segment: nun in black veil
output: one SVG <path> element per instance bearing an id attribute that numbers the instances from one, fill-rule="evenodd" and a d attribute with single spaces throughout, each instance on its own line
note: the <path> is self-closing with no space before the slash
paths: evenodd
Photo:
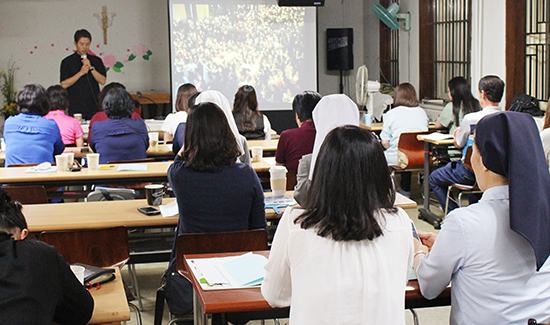
<path id="1" fill-rule="evenodd" d="M 479 203 L 452 211 L 446 218 L 439 235 L 428 233 L 419 233 L 422 243 L 416 241 L 414 263 L 422 295 L 432 300 L 452 282 L 452 297 L 451 324 L 526 324 L 529 318 L 534 318 L 543 323 L 549 322 L 550 313 L 550 264 L 547 260 L 550 253 L 550 178 L 539 134 L 531 116 L 515 112 L 501 112 L 484 117 L 477 125 L 471 161 L 479 187 L 485 192 Z"/>

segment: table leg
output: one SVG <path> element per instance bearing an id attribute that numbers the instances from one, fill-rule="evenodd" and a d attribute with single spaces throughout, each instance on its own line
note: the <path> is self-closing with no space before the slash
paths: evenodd
<path id="1" fill-rule="evenodd" d="M 431 156 L 431 144 L 425 140 L 424 149 L 424 178 L 423 182 L 424 204 L 424 208 L 419 209 L 419 219 L 424 220 L 434 226 L 435 229 L 440 229 L 442 221 L 442 219 L 430 211 L 429 206 L 430 205 L 429 198 L 429 193 L 430 189 L 429 184 L 430 162 Z"/>
<path id="2" fill-rule="evenodd" d="M 205 325 L 207 324 L 206 320 L 206 316 L 204 313 L 198 297 L 195 290 L 193 290 L 193 303 L 194 309 L 193 307 L 194 315 L 194 324 L 197 325 Z"/>

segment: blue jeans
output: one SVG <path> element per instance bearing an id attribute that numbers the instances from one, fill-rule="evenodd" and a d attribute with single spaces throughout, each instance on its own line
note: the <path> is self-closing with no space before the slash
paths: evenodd
<path id="1" fill-rule="evenodd" d="M 475 185 L 475 176 L 473 172 L 465 167 L 461 160 L 456 160 L 449 163 L 445 166 L 436 170 L 429 175 L 429 183 L 432 190 L 436 196 L 443 210 L 445 210 L 446 198 L 449 184 L 457 183 L 467 185 Z M 452 200 L 449 200 L 448 213 L 459 206 Z M 478 201 L 479 196 L 473 195 L 474 196 L 469 195 L 470 204 Z"/>

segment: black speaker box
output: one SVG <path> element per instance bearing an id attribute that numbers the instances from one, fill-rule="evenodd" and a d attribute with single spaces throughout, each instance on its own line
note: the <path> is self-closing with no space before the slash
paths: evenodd
<path id="1" fill-rule="evenodd" d="M 341 28 L 339 29 L 326 29 L 327 37 L 327 70 L 353 70 L 353 28 Z"/>
<path id="2" fill-rule="evenodd" d="M 278 5 L 281 6 L 324 6 L 325 0 L 278 0 Z"/>

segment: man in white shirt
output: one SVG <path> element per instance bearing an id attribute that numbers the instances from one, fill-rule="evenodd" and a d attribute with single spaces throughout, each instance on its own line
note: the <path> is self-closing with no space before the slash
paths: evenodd
<path id="1" fill-rule="evenodd" d="M 467 149 L 473 142 L 475 128 L 479 120 L 485 116 L 503 110 L 498 106 L 503 96 L 505 83 L 499 77 L 490 75 L 482 78 L 479 82 L 478 88 L 479 92 L 479 101 L 482 108 L 482 111 L 466 114 L 463 119 L 461 126 L 455 130 L 454 134 L 456 147 L 463 148 L 463 159 Z M 430 186 L 445 212 L 447 191 L 449 185 L 456 183 L 467 185 L 475 185 L 475 176 L 472 170 L 464 166 L 463 160 L 455 160 L 449 163 L 445 166 L 436 170 L 430 174 L 429 179 Z M 448 213 L 459 206 L 453 200 L 449 200 Z M 477 201 L 478 197 L 469 195 L 470 203 Z"/>

